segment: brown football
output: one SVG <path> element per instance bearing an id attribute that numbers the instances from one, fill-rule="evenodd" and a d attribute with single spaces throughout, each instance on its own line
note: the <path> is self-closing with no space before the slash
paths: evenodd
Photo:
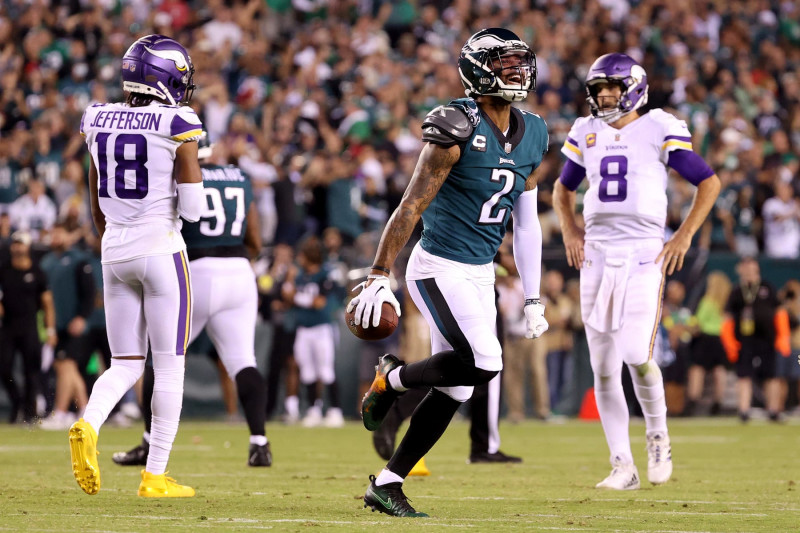
<path id="1" fill-rule="evenodd" d="M 378 327 L 372 327 L 370 318 L 370 327 L 364 329 L 360 323 L 356 324 L 354 318 L 355 308 L 350 312 L 345 312 L 345 320 L 348 327 L 353 334 L 357 337 L 364 340 L 380 340 L 389 336 L 394 332 L 398 325 L 398 317 L 392 305 L 385 301 L 382 306 L 381 319 Z"/>

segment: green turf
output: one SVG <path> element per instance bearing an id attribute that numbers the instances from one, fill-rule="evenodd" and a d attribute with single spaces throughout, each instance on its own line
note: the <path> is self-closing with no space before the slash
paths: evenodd
<path id="1" fill-rule="evenodd" d="M 770 425 L 758 421 L 744 427 L 732 419 L 671 420 L 675 472 L 671 483 L 654 489 L 644 480 L 642 490 L 631 492 L 598 491 L 592 487 L 608 473 L 607 450 L 599 423 L 570 422 L 560 425 L 533 423 L 502 426 L 503 451 L 525 457 L 522 465 L 466 465 L 468 425 L 456 421 L 427 459 L 433 476 L 408 480 L 405 490 L 417 509 L 431 514 L 431 519 L 396 519 L 361 508 L 368 475 L 377 472 L 383 464 L 371 448 L 370 434 L 354 421 L 342 429 L 310 429 L 272 425 L 268 428 L 276 464 L 269 469 L 246 468 L 247 428 L 216 423 L 183 422 L 170 463 L 171 476 L 198 489 L 195 499 L 159 500 L 137 498 L 139 469 L 118 467 L 111 462 L 111 453 L 138 443 L 139 431 L 104 428 L 100 437 L 102 488 L 97 496 L 88 496 L 79 489 L 71 474 L 66 432 L 32 431 L 18 427 L 0 426 L 0 530 L 92 532 L 186 530 L 244 531 L 264 529 L 287 531 L 331 530 L 376 532 L 376 527 L 395 530 L 490 531 L 548 530 L 563 531 L 797 531 L 800 520 L 798 447 L 800 436 L 797 425 Z M 634 453 L 642 478 L 646 478 L 643 426 L 634 422 L 632 429 Z"/>

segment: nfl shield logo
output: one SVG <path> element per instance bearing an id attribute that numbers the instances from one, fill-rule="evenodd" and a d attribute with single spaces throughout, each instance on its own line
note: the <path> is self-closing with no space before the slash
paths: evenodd
<path id="1" fill-rule="evenodd" d="M 504 146 L 504 149 L 507 154 L 511 152 L 512 148 L 512 147 L 511 143 L 507 142 L 506 142 Z"/>
<path id="2" fill-rule="evenodd" d="M 621 141 L 620 140 L 620 136 L 621 138 L 620 134 L 616 134 L 615 137 L 615 142 Z"/>

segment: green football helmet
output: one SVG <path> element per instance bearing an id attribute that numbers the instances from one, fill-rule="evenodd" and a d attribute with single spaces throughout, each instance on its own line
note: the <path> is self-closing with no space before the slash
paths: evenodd
<path id="1" fill-rule="evenodd" d="M 462 49 L 458 64 L 460 77 L 467 97 L 488 96 L 498 96 L 510 102 L 524 101 L 529 92 L 535 91 L 537 70 L 535 54 L 531 51 L 530 47 L 513 32 L 502 28 L 490 28 L 481 30 L 469 38 Z M 506 84 L 502 79 L 501 73 L 512 68 L 516 73 L 512 73 Z"/>

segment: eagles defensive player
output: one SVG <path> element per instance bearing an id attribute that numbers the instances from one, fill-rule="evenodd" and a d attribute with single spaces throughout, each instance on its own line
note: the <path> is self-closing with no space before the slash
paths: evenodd
<path id="1" fill-rule="evenodd" d="M 568 158 L 554 191 L 554 208 L 559 217 L 569 265 L 580 269 L 581 307 L 590 353 L 598 410 L 611 454 L 612 473 L 596 487 L 620 490 L 639 489 L 640 482 L 630 449 L 627 407 L 621 381 L 622 362 L 628 363 L 635 393 L 645 417 L 648 459 L 648 480 L 655 485 L 667 482 L 672 472 L 671 447 L 667 430 L 666 407 L 662 375 L 652 356 L 660 315 L 664 278 L 681 268 L 693 237 L 716 200 L 720 186 L 719 179 L 703 160 L 692 151 L 691 137 L 686 123 L 657 108 L 641 115 L 639 109 L 647 103 L 648 80 L 644 69 L 626 54 L 614 53 L 598 57 L 587 74 L 586 90 L 592 115 L 576 120 L 561 151 Z M 665 244 L 667 166 L 698 187 L 694 201 L 681 226 Z M 575 191 L 585 177 L 590 184 L 584 199 L 585 231 L 577 225 L 574 213 Z"/>
<path id="2" fill-rule="evenodd" d="M 236 388 L 250 431 L 248 466 L 271 466 L 272 455 L 265 431 L 265 412 L 266 392 L 264 380 L 256 366 L 254 343 L 258 296 L 254 274 L 248 259 L 257 257 L 261 248 L 260 229 L 250 181 L 237 167 L 214 164 L 215 146 L 206 146 L 199 149 L 206 205 L 198 222 L 184 225 L 181 232 L 185 241 L 195 288 L 191 342 L 205 329 Z M 151 437 L 147 414 L 152 388 L 152 368 L 148 367 L 144 379 L 143 405 L 145 428 L 142 444 L 127 452 L 116 452 L 111 459 L 121 465 L 140 465 L 146 463 Z"/>
<path id="3" fill-rule="evenodd" d="M 537 211 L 537 169 L 549 145 L 545 121 L 535 114 L 515 109 L 510 103 L 524 100 L 535 88 L 536 60 L 528 45 L 512 32 L 499 27 L 478 31 L 464 44 L 457 67 L 467 96 L 435 109 L 424 119 L 422 139 L 426 142 L 407 190 L 384 230 L 371 272 L 361 293 L 348 304 L 364 327 L 378 326 L 382 302 L 390 302 L 399 313 L 399 305 L 389 289 L 388 273 L 421 216 L 425 228 L 410 257 L 406 275 L 409 293 L 431 327 L 432 357 L 406 365 L 389 353 L 380 359 L 372 385 L 362 403 L 362 417 L 367 430 L 377 430 L 397 396 L 410 388 L 431 388 L 412 416 L 409 429 L 384 470 L 371 481 L 364 497 L 365 505 L 393 516 L 428 516 L 411 508 L 402 490 L 402 482 L 414 465 L 427 453 L 444 432 L 460 404 L 470 398 L 474 386 L 489 382 L 502 369 L 501 346 L 495 333 L 494 258 L 501 243 L 510 214 L 514 212 L 514 254 L 523 282 L 526 300 L 527 338 L 539 337 L 547 328 L 543 305 L 538 301 L 541 272 L 541 231 Z"/>

